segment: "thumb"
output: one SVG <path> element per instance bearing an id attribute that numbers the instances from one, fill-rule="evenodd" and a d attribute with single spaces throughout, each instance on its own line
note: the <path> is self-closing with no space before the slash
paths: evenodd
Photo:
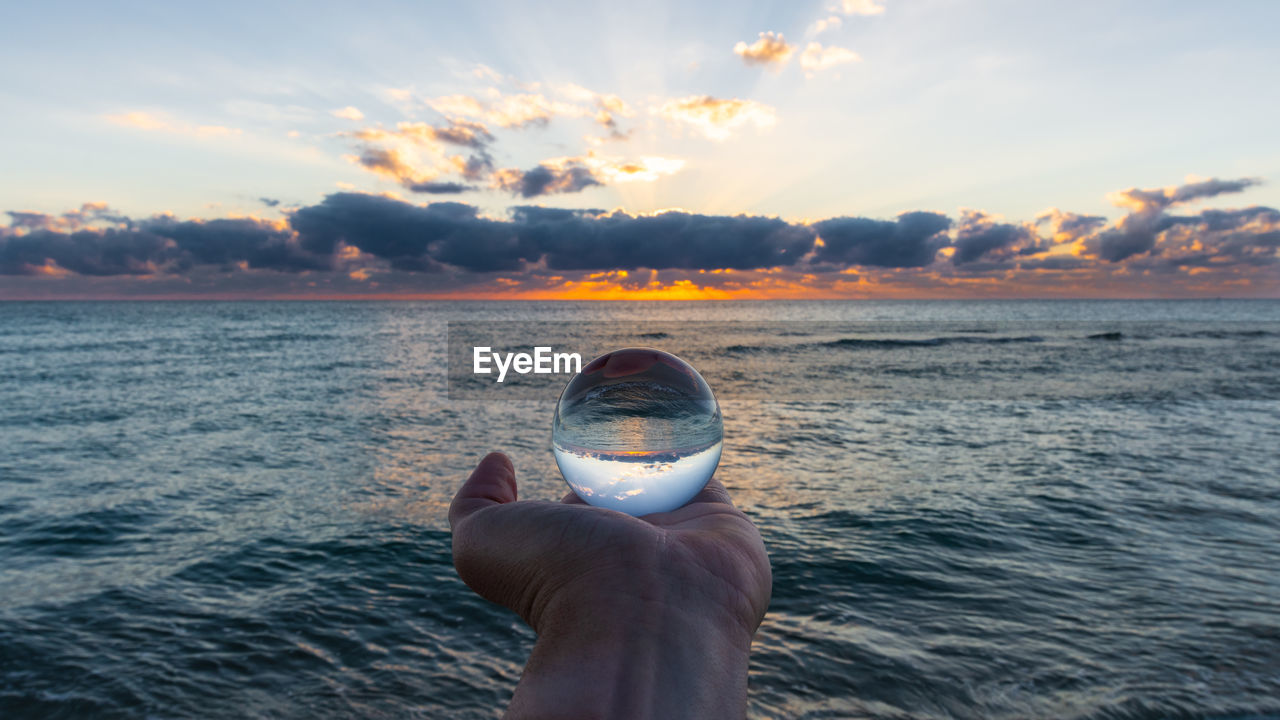
<path id="1" fill-rule="evenodd" d="M 456 529 L 458 523 L 478 511 L 487 507 L 513 502 L 517 499 L 517 485 L 513 466 L 509 458 L 502 453 L 494 452 L 485 456 L 457 492 L 449 508 L 449 522 L 451 528 Z"/>

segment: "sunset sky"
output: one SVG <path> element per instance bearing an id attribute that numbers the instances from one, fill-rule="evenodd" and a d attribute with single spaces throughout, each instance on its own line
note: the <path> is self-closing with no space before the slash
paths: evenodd
<path id="1" fill-rule="evenodd" d="M 828 0 L 790 3 L 654 2 L 639 3 L 217 3 L 33 3 L 7 8 L 0 91 L 0 299 L 152 297 L 798 298 L 1077 297 L 1280 297 L 1280 55 L 1278 2 L 1044 2 L 929 0 Z"/>

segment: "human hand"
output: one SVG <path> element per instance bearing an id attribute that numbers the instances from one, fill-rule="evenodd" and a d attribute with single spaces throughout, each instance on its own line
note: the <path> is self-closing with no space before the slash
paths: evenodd
<path id="1" fill-rule="evenodd" d="M 740 717 L 745 713 L 746 663 L 751 639 L 769 604 L 772 574 L 761 537 L 748 518 L 733 506 L 725 488 L 715 478 L 683 508 L 638 518 L 585 504 L 570 492 L 562 501 L 518 501 L 515 472 L 506 456 L 494 452 L 483 459 L 455 496 L 449 512 L 455 566 L 461 578 L 481 596 L 515 611 L 540 635 L 508 713 L 512 716 L 553 716 L 557 710 L 571 716 Z"/>

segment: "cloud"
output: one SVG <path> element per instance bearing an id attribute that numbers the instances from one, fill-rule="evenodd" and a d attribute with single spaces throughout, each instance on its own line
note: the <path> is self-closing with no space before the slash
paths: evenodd
<path id="1" fill-rule="evenodd" d="M 287 272 L 328 269 L 328 260 L 308 254 L 298 248 L 291 233 L 283 225 L 255 219 L 227 219 L 178 221 L 169 216 L 157 216 L 140 221 L 125 220 L 109 227 L 60 231 L 41 228 L 20 234 L 0 233 L 0 274 L 11 275 L 53 274 L 48 269 L 57 268 L 79 275 L 90 276 L 181 274 L 198 265 L 213 265 L 231 268 L 243 264 L 244 269 L 268 269 Z"/>
<path id="2" fill-rule="evenodd" d="M 335 117 L 353 121 L 358 121 L 364 119 L 364 115 L 360 110 L 353 106 L 348 106 L 338 109 L 332 110 L 330 114 Z"/>
<path id="3" fill-rule="evenodd" d="M 410 124 L 400 124 L 400 131 L 406 133 L 418 133 L 440 142 L 478 150 L 483 149 L 493 142 L 494 137 L 486 127 L 479 123 L 456 119 L 450 121 L 448 126 L 441 128 L 428 125 L 424 123 Z"/>
<path id="4" fill-rule="evenodd" d="M 811 36 L 816 36 L 828 30 L 839 28 L 842 24 L 842 20 L 840 16 L 836 15 L 831 15 L 829 17 L 817 20 L 808 28 L 806 35 Z"/>
<path id="5" fill-rule="evenodd" d="M 1049 225 L 1055 243 L 1071 243 L 1087 236 L 1107 222 L 1103 216 L 1084 215 L 1052 208 L 1034 219 L 1037 225 Z"/>
<path id="6" fill-rule="evenodd" d="M 212 138 L 236 136 L 242 134 L 240 129 L 217 125 L 197 125 L 176 121 L 167 116 L 141 111 L 134 111 L 120 114 L 110 114 L 103 116 L 107 121 L 115 124 L 140 130 L 164 133 L 199 138 Z"/>
<path id="7" fill-rule="evenodd" d="M 727 139 L 735 130 L 750 124 L 760 130 L 769 128 L 776 124 L 776 115 L 773 108 L 751 100 L 733 99 L 721 99 L 708 96 L 693 96 L 670 100 L 654 111 L 669 121 L 686 124 L 698 130 L 710 139 L 718 141 Z"/>
<path id="8" fill-rule="evenodd" d="M 841 0 L 840 4 L 832 10 L 842 12 L 846 15 L 878 15 L 884 13 L 884 7 L 875 0 Z"/>
<path id="9" fill-rule="evenodd" d="M 327 258 L 317 257 L 300 249 L 285 226 L 254 219 L 228 219 L 176 221 L 172 218 L 162 216 L 139 222 L 138 235 L 160 237 L 172 242 L 164 244 L 168 251 L 152 261 L 159 265 L 171 261 L 178 270 L 193 265 L 212 265 L 230 267 L 242 262 L 250 269 L 266 269 L 288 272 L 329 269 L 330 264 Z"/>
<path id="10" fill-rule="evenodd" d="M 650 213 L 518 206 L 506 217 L 487 216 L 474 205 L 456 202 L 418 204 L 387 196 L 341 192 L 272 220 L 255 218 L 179 219 L 167 214 L 133 220 L 96 201 L 60 214 L 12 209 L 0 229 L 0 273 L 14 278 L 0 284 L 4 297 L 53 292 L 98 295 L 106 286 L 125 293 L 233 291 L 250 287 L 269 295 L 339 292 L 414 292 L 535 293 L 524 296 L 625 297 L 626 291 L 664 298 L 741 297 L 763 294 L 797 297 L 1021 296 L 1274 294 L 1280 262 L 1280 211 L 1268 207 L 1212 208 L 1174 215 L 1176 206 L 1253 186 L 1253 180 L 1208 180 L 1158 190 L 1124 191 L 1132 211 L 1112 225 L 1100 217 L 1052 209 L 1029 223 L 1007 222 L 990 213 L 967 209 L 955 220 L 937 212 L 910 211 L 891 219 L 842 216 L 809 223 L 752 215 L 711 215 L 681 211 Z M 522 198 L 576 190 L 608 177 L 657 173 L 660 162 L 639 163 L 608 155 L 558 158 L 509 176 L 509 191 Z M 1135 235 L 1131 217 L 1140 216 L 1152 243 L 1150 249 L 1115 259 L 1105 242 Z M 427 180 L 418 192 L 453 193 L 470 188 L 462 183 Z"/>
<path id="11" fill-rule="evenodd" d="M 1277 252 L 1280 248 L 1280 211 L 1267 207 L 1253 206 L 1239 209 L 1207 209 L 1194 216 L 1166 217 L 1151 256 L 1131 261 L 1137 266 L 1145 268 L 1217 268 L 1244 265 L 1256 267 L 1273 266 L 1280 262 Z"/>
<path id="12" fill-rule="evenodd" d="M 1109 198 L 1116 206 L 1126 208 L 1135 213 L 1147 213 L 1159 211 L 1175 205 L 1215 196 L 1220 194 L 1241 192 L 1250 187 L 1261 184 L 1261 180 L 1253 177 L 1234 180 L 1225 180 L 1213 179 L 1189 182 L 1184 185 L 1153 189 L 1145 189 L 1131 188 L 1111 194 Z"/>
<path id="13" fill-rule="evenodd" d="M 394 148 L 380 148 L 372 147 L 364 149 L 356 159 L 357 163 L 366 169 L 402 183 L 411 183 L 425 182 L 436 176 L 434 172 L 423 172 L 404 159 L 401 151 Z"/>
<path id="14" fill-rule="evenodd" d="M 495 170 L 490 149 L 496 138 L 483 123 L 454 117 L 442 126 L 419 122 L 403 122 L 390 129 L 377 126 L 346 133 L 359 141 L 360 154 L 350 158 L 365 169 L 397 182 L 411 192 L 432 194 L 457 193 L 478 189 L 473 185 L 441 179 L 451 174 L 472 182 L 488 180 L 488 186 L 528 198 L 543 195 L 578 192 L 588 187 L 619 182 L 651 181 L 678 171 L 684 164 L 682 160 L 653 156 L 630 159 L 590 152 L 583 156 L 552 158 L 526 170 L 511 168 Z M 569 86 L 566 92 L 590 99 L 602 108 L 601 112 L 634 113 L 619 97 L 593 93 L 577 86 Z M 452 153 L 453 148 L 469 151 L 467 156 Z"/>
<path id="15" fill-rule="evenodd" d="M 636 182 L 653 182 L 664 176 L 676 173 L 684 167 L 685 161 L 681 159 L 656 156 L 645 156 L 633 159 L 629 159 L 613 156 L 606 156 L 590 153 L 581 159 L 584 164 L 591 168 L 593 175 L 605 184 Z"/>
<path id="16" fill-rule="evenodd" d="M 800 58 L 800 65 L 807 72 L 812 73 L 829 69 L 844 64 L 861 61 L 860 55 L 850 50 L 834 46 L 823 47 L 820 43 L 811 42 L 806 47 Z"/>
<path id="17" fill-rule="evenodd" d="M 939 250 L 951 242 L 944 232 L 952 225 L 950 219 L 938 212 L 904 212 L 894 221 L 879 220 L 859 217 L 837 217 L 813 224 L 822 242 L 814 254 L 814 261 L 842 267 L 859 266 L 898 268 L 923 267 L 932 263 Z"/>
<path id="18" fill-rule="evenodd" d="M 1021 270 L 1033 270 L 1068 271 L 1088 268 L 1094 263 L 1090 259 L 1069 255 L 1049 255 L 1044 257 L 1020 260 L 1017 267 Z"/>
<path id="19" fill-rule="evenodd" d="M 159 271 L 159 266 L 153 261 L 166 255 L 166 241 L 159 236 L 125 229 L 111 228 L 99 231 L 85 230 L 64 233 L 47 230 L 39 230 L 23 235 L 6 237 L 0 248 L 0 275 L 62 275 L 58 270 L 86 276 L 135 275 L 149 275 Z"/>
<path id="20" fill-rule="evenodd" d="M 11 234 L 35 230 L 47 230 L 66 233 L 95 226 L 118 226 L 129 227 L 133 221 L 113 210 L 104 202 L 85 202 L 77 209 L 54 215 L 30 211 L 10 211 L 6 213 L 10 218 L 10 228 L 0 228 L 0 235 L 6 231 Z"/>
<path id="21" fill-rule="evenodd" d="M 397 103 L 409 103 L 412 99 L 414 94 L 412 90 L 407 88 L 398 88 L 387 87 L 381 91 L 391 101 Z"/>
<path id="22" fill-rule="evenodd" d="M 421 122 L 401 122 L 393 129 L 378 127 L 365 128 L 348 134 L 360 141 L 360 154 L 351 158 L 358 164 L 370 171 L 395 181 L 413 192 L 440 192 L 440 188 L 452 186 L 436 182 L 441 175 L 456 173 L 468 180 L 480 180 L 494 169 L 489 147 L 495 138 L 484 125 L 476 122 L 456 119 L 441 127 Z M 469 156 L 450 153 L 450 147 L 470 150 Z M 470 189 L 453 182 L 457 188 Z"/>
<path id="23" fill-rule="evenodd" d="M 137 222 L 135 227 L 61 232 L 42 230 L 0 233 L 0 274 L 46 275 L 49 267 L 81 275 L 185 275 L 200 267 L 213 267 L 229 273 L 268 269 L 289 274 L 306 271 L 351 272 L 360 269 L 344 264 L 357 257 L 379 262 L 392 271 L 434 274 L 456 272 L 481 273 L 519 270 L 536 263 L 551 269 L 738 269 L 795 265 L 813 245 L 813 229 L 779 219 L 755 216 L 716 216 L 679 212 L 644 215 L 563 210 L 527 206 L 515 208 L 510 221 L 482 217 L 474 206 L 446 201 L 421 206 L 382 196 L 336 192 L 317 204 L 296 210 L 285 223 L 252 219 L 188 220 L 159 216 Z"/>
<path id="24" fill-rule="evenodd" d="M 595 92 L 574 84 L 568 84 L 559 88 L 558 92 L 564 96 L 576 102 L 589 105 L 594 108 L 594 112 L 587 111 L 594 121 L 610 132 L 610 136 L 614 139 L 621 139 L 626 137 L 626 133 L 621 132 L 617 121 L 617 117 L 632 117 L 635 113 L 634 109 L 621 98 L 613 94 L 603 94 Z"/>
<path id="25" fill-rule="evenodd" d="M 492 68 L 483 64 L 478 64 L 472 71 L 472 75 L 477 78 L 489 81 L 495 83 L 501 82 L 503 76 Z"/>
<path id="26" fill-rule="evenodd" d="M 609 269 L 669 269 L 764 268 L 793 265 L 813 246 L 813 231 L 806 226 L 790 224 L 780 219 L 755 216 L 713 216 L 681 212 L 669 212 L 653 215 L 632 215 L 621 212 L 607 214 L 521 206 L 514 210 L 513 219 L 527 257 L 543 256 L 546 267 L 555 270 Z"/>
<path id="27" fill-rule="evenodd" d="M 553 165 L 545 163 L 524 171 L 516 169 L 501 169 L 494 173 L 491 181 L 493 187 L 507 191 L 525 198 L 536 197 L 542 195 L 580 192 L 585 188 L 602 184 L 595 176 L 591 169 L 579 161 L 574 160 Z"/>
<path id="28" fill-rule="evenodd" d="M 400 122 L 393 131 L 378 127 L 372 127 L 349 133 L 353 137 L 368 142 L 383 142 L 394 140 L 430 147 L 449 145 L 479 150 L 484 149 L 494 141 L 494 137 L 487 127 L 480 123 L 464 120 L 452 119 L 443 127 L 421 122 Z"/>
<path id="29" fill-rule="evenodd" d="M 1254 177 L 1233 180 L 1212 179 L 1189 182 L 1179 186 L 1151 189 L 1132 188 L 1109 195 L 1114 205 L 1131 210 L 1115 227 L 1099 234 L 1093 244 L 1097 255 L 1111 262 L 1118 262 L 1132 256 L 1153 252 L 1160 234 L 1180 221 L 1169 217 L 1164 212 L 1174 206 L 1227 193 L 1239 193 L 1262 182 Z"/>
<path id="30" fill-rule="evenodd" d="M 469 118 L 489 123 L 504 128 L 521 128 L 533 125 L 545 125 L 553 116 L 583 117 L 591 114 L 591 109 L 582 106 L 550 99 L 539 93 L 527 93 L 508 95 L 495 91 L 491 97 L 485 100 L 462 94 L 438 97 L 427 102 L 433 109 L 450 118 L 460 119 Z"/>
<path id="31" fill-rule="evenodd" d="M 632 159 L 598 154 L 594 151 L 582 156 L 555 158 L 544 161 L 531 170 L 503 169 L 495 172 L 491 180 L 492 186 L 526 198 L 550 194 L 573 193 L 594 186 L 633 182 L 653 182 L 664 176 L 676 173 L 685 166 L 683 159 L 649 156 Z"/>
<path id="32" fill-rule="evenodd" d="M 742 58 L 748 64 L 757 64 L 782 66 L 786 64 L 795 50 L 794 46 L 787 43 L 782 35 L 771 32 L 760 32 L 757 40 L 749 45 L 741 41 L 735 44 L 733 51 Z"/>
<path id="33" fill-rule="evenodd" d="M 272 198 L 268 197 L 259 197 L 258 199 L 261 203 L 267 207 L 273 208 L 279 206 L 281 202 L 279 199 Z"/>
<path id="34" fill-rule="evenodd" d="M 626 136 L 618 127 L 618 117 L 630 117 L 635 114 L 631 106 L 616 94 L 598 93 L 574 84 L 567 84 L 554 88 L 553 94 L 565 99 L 559 99 L 537 92 L 506 94 L 492 87 L 485 97 L 462 94 L 443 96 L 429 100 L 428 104 L 436 111 L 456 121 L 469 118 L 503 128 L 511 129 L 547 125 L 553 117 L 588 118 L 608 130 L 616 140 Z"/>
<path id="35" fill-rule="evenodd" d="M 954 250 L 951 256 L 951 262 L 958 266 L 981 260 L 992 262 L 1006 261 L 1019 255 L 1026 255 L 1047 250 L 1049 245 L 1042 243 L 1033 226 L 998 222 L 994 216 L 978 211 L 968 210 L 963 213 L 953 244 Z"/>
<path id="36" fill-rule="evenodd" d="M 449 266 L 477 273 L 519 269 L 524 259 L 509 223 L 482 218 L 473 206 L 449 202 L 419 206 L 386 197 L 353 193 L 339 193 L 327 196 L 322 203 L 298 210 L 290 219 L 290 225 L 297 232 L 299 245 L 311 253 L 327 257 L 344 245 L 356 247 L 361 251 L 389 263 L 390 269 L 420 273 L 441 273 Z"/>
<path id="37" fill-rule="evenodd" d="M 431 194 L 457 194 L 477 189 L 475 187 L 456 182 L 426 181 L 428 182 L 414 183 L 407 186 L 412 192 Z"/>

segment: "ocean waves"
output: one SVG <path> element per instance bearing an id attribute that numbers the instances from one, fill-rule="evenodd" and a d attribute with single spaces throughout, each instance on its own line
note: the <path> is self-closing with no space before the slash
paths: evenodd
<path id="1" fill-rule="evenodd" d="M 486 304 L 416 303 L 0 304 L 0 716 L 129 718 L 494 717 L 509 699 L 534 636 L 514 615 L 473 595 L 453 572 L 446 512 L 456 486 L 485 452 L 504 450 L 517 466 L 521 499 L 555 499 L 566 491 L 551 453 L 551 413 L 564 376 L 521 390 L 487 383 L 459 403 L 447 376 L 446 321 L 507 323 L 571 351 L 655 344 L 690 361 L 707 379 L 724 409 L 725 446 L 717 475 L 763 533 L 774 571 L 773 603 L 753 646 L 749 703 L 752 718 L 1280 718 L 1280 484 L 1280 303 L 1015 303 Z"/>

